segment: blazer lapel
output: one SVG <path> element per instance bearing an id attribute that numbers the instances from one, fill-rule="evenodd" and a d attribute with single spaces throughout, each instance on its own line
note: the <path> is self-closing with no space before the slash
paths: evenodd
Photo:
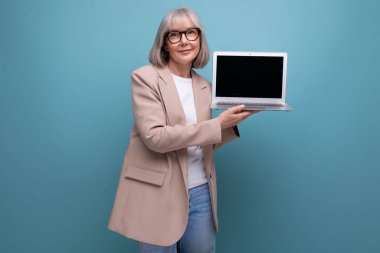
<path id="1" fill-rule="evenodd" d="M 186 119 L 185 121 L 185 116 L 179 96 L 178 92 L 168 67 L 160 69 L 156 69 L 160 77 L 159 82 L 159 86 L 164 105 L 168 120 L 168 124 L 171 126 L 178 125 L 185 125 Z"/>
<path id="2" fill-rule="evenodd" d="M 166 67 L 160 69 L 156 69 L 160 77 L 159 86 L 161 94 L 163 101 L 164 108 L 166 112 L 166 116 L 168 119 L 168 125 L 173 126 L 177 125 L 181 125 L 186 126 L 186 121 L 184 111 L 180 100 L 178 92 L 170 72 L 168 68 Z M 183 179 L 185 183 L 186 189 L 188 188 L 188 181 L 187 176 L 188 166 L 187 149 L 185 148 L 176 151 L 179 161 L 182 173 Z"/>
<path id="3" fill-rule="evenodd" d="M 210 105 L 210 101 L 209 84 L 205 81 L 194 71 L 192 71 L 193 87 L 194 100 L 195 102 L 197 118 L 198 123 L 210 119 L 211 115 Z"/>
<path id="4" fill-rule="evenodd" d="M 195 72 L 193 71 L 192 75 L 193 79 L 193 89 L 196 109 L 197 117 L 198 122 L 205 121 L 211 119 L 211 111 L 210 107 L 211 95 L 210 90 L 209 83 L 205 81 Z M 211 171 L 212 161 L 212 156 L 213 150 L 212 145 L 202 146 L 206 173 L 206 175 L 209 175 Z"/>

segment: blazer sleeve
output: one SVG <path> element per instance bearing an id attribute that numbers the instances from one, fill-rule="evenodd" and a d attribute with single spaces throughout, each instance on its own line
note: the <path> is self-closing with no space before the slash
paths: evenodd
<path id="1" fill-rule="evenodd" d="M 214 149 L 217 149 L 221 147 L 225 144 L 236 139 L 240 137 L 240 134 L 237 126 L 233 126 L 235 127 L 231 127 L 224 130 L 222 130 L 222 141 L 219 143 L 214 144 Z"/>
<path id="2" fill-rule="evenodd" d="M 200 146 L 219 143 L 222 143 L 222 132 L 220 122 L 218 118 L 212 119 L 195 124 L 186 126 L 180 125 L 168 126 L 166 118 L 165 106 L 161 98 L 158 86 L 158 77 L 157 73 L 142 73 L 135 71 L 132 75 L 132 91 L 133 109 L 135 120 L 135 124 L 138 132 L 145 145 L 150 149 L 156 152 L 164 153 L 193 146 Z"/>

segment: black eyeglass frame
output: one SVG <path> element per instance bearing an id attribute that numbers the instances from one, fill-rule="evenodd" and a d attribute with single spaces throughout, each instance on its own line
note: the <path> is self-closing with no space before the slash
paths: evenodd
<path id="1" fill-rule="evenodd" d="M 175 44 L 179 43 L 182 39 L 182 34 L 184 34 L 187 40 L 192 41 L 194 41 L 198 39 L 201 34 L 201 29 L 196 27 L 192 27 L 194 28 L 189 28 L 185 31 L 175 31 L 177 30 L 170 31 L 165 33 L 164 37 L 168 39 L 170 43 Z M 198 34 L 198 36 L 194 39 L 192 40 L 187 37 L 186 32 L 190 30 L 191 30 L 193 29 L 197 30 Z M 168 35 L 173 32 L 176 32 L 180 34 L 180 38 L 177 42 L 173 42 L 170 40 Z"/>

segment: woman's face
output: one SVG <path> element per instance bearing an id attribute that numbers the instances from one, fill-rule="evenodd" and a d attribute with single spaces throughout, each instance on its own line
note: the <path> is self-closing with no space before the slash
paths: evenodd
<path id="1" fill-rule="evenodd" d="M 187 38 L 188 37 L 191 39 L 194 35 L 192 30 L 189 30 L 186 37 L 184 33 L 180 33 L 181 40 L 175 44 L 171 42 L 168 37 L 173 34 L 169 34 L 166 38 L 166 43 L 165 48 L 169 54 L 169 64 L 173 64 L 178 65 L 187 66 L 191 67 L 193 61 L 197 56 L 200 50 L 200 35 L 196 39 L 192 41 Z M 184 32 L 191 28 L 197 28 L 189 19 L 184 20 L 186 21 L 179 24 L 173 22 L 172 26 L 170 31 Z M 194 31 L 197 32 L 199 31 Z"/>

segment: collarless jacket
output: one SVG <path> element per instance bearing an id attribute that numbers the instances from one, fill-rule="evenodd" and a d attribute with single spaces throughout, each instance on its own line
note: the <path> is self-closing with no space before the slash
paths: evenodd
<path id="1" fill-rule="evenodd" d="M 227 142 L 237 138 L 239 134 L 236 127 L 227 129 L 222 131 L 218 118 L 211 119 L 210 103 L 211 99 L 211 88 L 209 82 L 192 70 L 193 88 L 198 124 L 186 126 L 184 113 L 175 84 L 168 68 L 156 68 L 151 65 L 147 65 L 135 70 L 132 75 L 132 93 L 135 122 L 131 132 L 129 146 L 126 153 L 122 168 L 114 204 L 108 228 L 129 238 L 156 245 L 167 246 L 176 243 L 185 231 L 188 218 L 188 175 L 187 146 L 201 146 L 203 151 L 204 163 L 210 191 L 215 228 L 218 229 L 217 210 L 216 176 L 213 155 L 213 150 Z"/>

